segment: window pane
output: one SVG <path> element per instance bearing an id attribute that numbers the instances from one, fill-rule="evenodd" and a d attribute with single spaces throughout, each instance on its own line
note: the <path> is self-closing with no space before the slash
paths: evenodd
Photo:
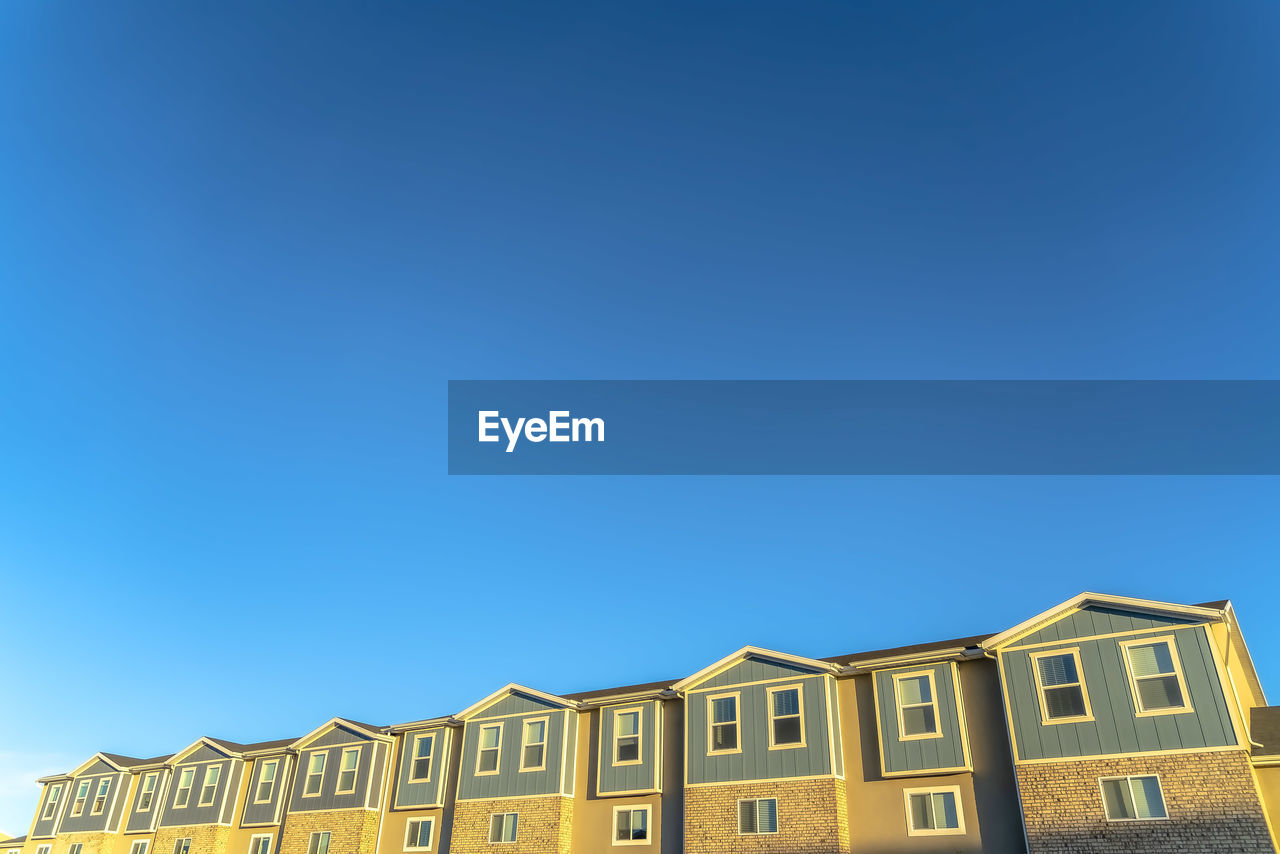
<path id="1" fill-rule="evenodd" d="M 938 792 L 932 794 L 932 802 L 935 823 L 938 828 L 958 829 L 959 825 L 954 792 Z"/>
<path id="2" fill-rule="evenodd" d="M 933 702 L 929 687 L 929 681 L 927 676 L 918 676 L 899 680 L 900 701 L 901 705 L 910 705 Z"/>
<path id="3" fill-rule="evenodd" d="M 1044 691 L 1046 709 L 1049 718 L 1055 718 L 1083 716 L 1085 712 L 1084 698 L 1082 690 L 1078 685 L 1058 688 L 1049 688 Z"/>
<path id="4" fill-rule="evenodd" d="M 789 689 L 787 690 L 774 692 L 772 696 L 773 700 L 773 716 L 799 715 L 799 689 Z"/>
<path id="5" fill-rule="evenodd" d="M 924 830 L 933 829 L 932 806 L 931 798 L 926 794 L 911 794 L 910 800 L 912 827 L 917 830 Z"/>
<path id="6" fill-rule="evenodd" d="M 543 765 L 543 745 L 539 744 L 531 745 L 525 747 L 523 766 L 527 768 L 539 767 Z"/>
<path id="7" fill-rule="evenodd" d="M 504 822 L 504 833 L 503 840 L 509 842 L 516 841 L 518 816 L 517 814 L 508 814 Z"/>
<path id="8" fill-rule="evenodd" d="M 1138 691 L 1143 709 L 1148 710 L 1176 708 L 1180 708 L 1185 705 L 1181 689 L 1178 683 L 1176 675 L 1169 675 L 1143 679 L 1137 681 Z"/>
<path id="9" fill-rule="evenodd" d="M 497 749 L 490 750 L 482 751 L 480 755 L 479 769 L 483 772 L 497 771 L 499 755 Z"/>
<path id="10" fill-rule="evenodd" d="M 777 806 L 776 799 L 762 799 L 757 802 L 757 827 L 759 833 L 773 833 L 777 831 Z"/>
<path id="11" fill-rule="evenodd" d="M 638 734 L 639 730 L 639 712 L 628 712 L 617 715 L 617 720 L 618 736 L 633 736 Z"/>
<path id="12" fill-rule="evenodd" d="M 1157 778 L 1153 776 L 1131 778 L 1131 790 L 1134 806 L 1134 812 L 1137 818 L 1144 819 L 1164 818 L 1166 814 L 1159 787 Z"/>
<path id="13" fill-rule="evenodd" d="M 720 724 L 713 727 L 713 750 L 729 750 L 737 748 L 737 729 L 736 724 Z"/>
<path id="14" fill-rule="evenodd" d="M 648 810 L 633 810 L 631 813 L 631 839 L 636 840 L 648 839 L 647 831 Z"/>
<path id="15" fill-rule="evenodd" d="M 525 724 L 525 740 L 528 744 L 541 742 L 545 740 L 545 721 L 532 721 Z"/>
<path id="16" fill-rule="evenodd" d="M 502 815 L 492 815 L 489 840 L 491 843 L 501 841 L 502 825 Z"/>
<path id="17" fill-rule="evenodd" d="M 1103 789 L 1104 801 L 1108 818 L 1113 820 L 1124 819 L 1131 819 L 1136 817 L 1127 779 L 1103 780 Z"/>
<path id="18" fill-rule="evenodd" d="M 1073 655 L 1068 654 L 1053 656 L 1048 656 L 1038 659 L 1038 666 L 1042 685 L 1047 686 L 1076 683 L 1079 679 Z"/>
<path id="19" fill-rule="evenodd" d="M 639 740 L 637 736 L 630 737 L 619 739 L 617 747 L 617 758 L 619 762 L 634 761 L 639 760 Z"/>
<path id="20" fill-rule="evenodd" d="M 431 755 L 433 746 L 433 737 L 429 736 L 419 738 L 416 743 L 416 757 L 421 758 L 429 757 Z"/>
<path id="21" fill-rule="evenodd" d="M 739 832 L 744 834 L 756 832 L 756 817 L 755 802 L 750 800 L 739 801 Z"/>
<path id="22" fill-rule="evenodd" d="M 1138 677 L 1174 673 L 1171 651 L 1167 642 L 1155 643 L 1128 647 L 1128 652 L 1134 675 Z"/>
<path id="23" fill-rule="evenodd" d="M 631 839 L 631 829 L 630 824 L 631 812 L 628 810 L 621 810 L 616 813 L 616 826 L 615 839 L 619 841 Z"/>
<path id="24" fill-rule="evenodd" d="M 915 735 L 928 734 L 936 732 L 936 720 L 933 705 L 904 709 L 902 711 L 904 735 Z"/>
<path id="25" fill-rule="evenodd" d="M 721 723 L 725 722 L 736 721 L 736 697 L 724 697 L 712 700 L 712 708 L 713 714 L 712 719 L 714 723 Z"/>
<path id="26" fill-rule="evenodd" d="M 802 741 L 801 720 L 798 716 L 774 720 L 774 744 L 798 744 Z"/>
<path id="27" fill-rule="evenodd" d="M 494 748 L 498 746 L 498 742 L 500 730 L 496 727 L 490 727 L 486 728 L 482 728 L 480 734 L 480 746 L 483 748 Z"/>

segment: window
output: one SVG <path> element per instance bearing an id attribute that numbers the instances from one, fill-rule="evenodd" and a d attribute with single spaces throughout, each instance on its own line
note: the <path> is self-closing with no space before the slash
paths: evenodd
<path id="1" fill-rule="evenodd" d="M 1093 719 L 1083 681 L 1078 649 L 1032 654 L 1031 659 L 1035 673 L 1042 714 L 1042 720 L 1046 723 L 1059 723 Z"/>
<path id="2" fill-rule="evenodd" d="M 69 846 L 68 850 L 68 854 L 81 854 L 83 843 L 74 843 Z"/>
<path id="3" fill-rule="evenodd" d="M 714 695 L 707 698 L 708 706 L 708 754 L 739 752 L 738 731 L 738 708 L 739 694 Z"/>
<path id="4" fill-rule="evenodd" d="M 50 785 L 42 816 L 42 820 L 48 820 L 53 818 L 55 810 L 63 788 L 61 783 Z M 38 850 L 36 854 L 42 854 Z"/>
<path id="5" fill-rule="evenodd" d="M 310 834 L 308 846 L 307 850 L 307 854 L 328 854 L 330 839 L 330 832 L 326 831 L 324 832 L 314 832 Z"/>
<path id="6" fill-rule="evenodd" d="M 430 779 L 432 758 L 434 743 L 434 734 L 418 735 L 414 740 L 410 772 L 409 782 L 422 782 Z"/>
<path id="7" fill-rule="evenodd" d="M 1131 821 L 1168 819 L 1158 777 L 1154 775 L 1110 778 L 1101 778 L 1100 782 L 1107 821 Z"/>
<path id="8" fill-rule="evenodd" d="M 342 751 L 337 786 L 337 794 L 354 792 L 356 785 L 357 772 L 361 748 L 347 748 Z"/>
<path id="9" fill-rule="evenodd" d="M 938 724 L 938 710 L 933 670 L 894 674 L 893 681 L 897 711 L 899 740 L 909 740 L 941 737 Z"/>
<path id="10" fill-rule="evenodd" d="M 908 789 L 904 791 L 907 818 L 908 836 L 934 835 L 959 835 L 965 833 L 960 803 L 959 786 L 931 789 Z"/>
<path id="11" fill-rule="evenodd" d="M 489 843 L 515 843 L 517 836 L 518 813 L 491 814 Z"/>
<path id="12" fill-rule="evenodd" d="M 149 844 L 147 840 L 139 840 L 132 843 L 130 850 L 130 854 L 146 854 Z"/>
<path id="13" fill-rule="evenodd" d="M 256 834 L 251 836 L 248 854 L 270 854 L 272 838 L 271 834 Z"/>
<path id="14" fill-rule="evenodd" d="M 476 771 L 477 775 L 496 774 L 499 768 L 501 748 L 502 724 L 480 726 L 479 734 L 479 745 Z"/>
<path id="15" fill-rule="evenodd" d="M 303 796 L 316 796 L 320 794 L 322 787 L 327 754 L 323 752 L 312 753 L 309 759 L 307 773 L 305 779 Z"/>
<path id="16" fill-rule="evenodd" d="M 628 845 L 649 844 L 649 829 L 650 807 L 646 806 L 638 807 L 625 806 L 614 808 L 614 844 Z"/>
<path id="17" fill-rule="evenodd" d="M 36 850 L 36 854 L 50 854 L 52 846 L 51 844 L 43 844 L 38 846 Z"/>
<path id="18" fill-rule="evenodd" d="M 408 821 L 404 850 L 409 851 L 427 851 L 431 850 L 434 825 L 434 818 L 422 818 Z"/>
<path id="19" fill-rule="evenodd" d="M 174 806 L 181 808 L 187 806 L 194 779 L 195 769 L 191 768 L 184 768 L 181 772 L 179 778 L 179 783 L 176 792 Z"/>
<path id="20" fill-rule="evenodd" d="M 786 686 L 769 689 L 770 747 L 799 747 L 805 744 L 802 712 L 803 706 L 801 690 L 800 686 Z"/>
<path id="21" fill-rule="evenodd" d="M 78 784 L 71 814 L 74 817 L 80 816 L 83 812 L 87 800 L 90 784 L 86 779 Z"/>
<path id="22" fill-rule="evenodd" d="M 274 794 L 274 786 L 278 772 L 280 760 L 274 759 L 263 762 L 257 786 L 255 792 L 255 803 L 265 803 L 270 801 Z"/>
<path id="23" fill-rule="evenodd" d="M 221 774 L 222 767 L 219 765 L 210 765 L 206 769 L 198 802 L 198 806 L 209 806 L 213 804 Z"/>
<path id="24" fill-rule="evenodd" d="M 104 811 L 111 786 L 111 778 L 103 778 L 99 783 L 91 811 L 91 815 L 100 815 Z"/>
<path id="25" fill-rule="evenodd" d="M 641 730 L 642 710 L 637 708 L 614 711 L 614 746 L 613 765 L 637 764 L 641 762 Z"/>
<path id="26" fill-rule="evenodd" d="M 190 854 L 191 838 L 181 838 L 176 840 L 174 845 L 173 854 Z"/>
<path id="27" fill-rule="evenodd" d="M 548 718 L 542 718 L 524 721 L 523 728 L 522 749 L 520 771 L 541 770 L 545 768 L 545 761 Z"/>
<path id="28" fill-rule="evenodd" d="M 764 834 L 778 833 L 777 816 L 777 798 L 738 800 L 738 832 L 743 835 Z"/>
<path id="29" fill-rule="evenodd" d="M 1160 638 L 1149 640 L 1122 642 L 1121 646 L 1124 650 L 1131 682 L 1131 688 L 1138 716 L 1176 713 L 1193 711 L 1187 701 L 1187 692 L 1172 638 Z"/>
<path id="30" fill-rule="evenodd" d="M 137 812 L 148 812 L 151 808 L 153 801 L 158 778 L 158 772 L 154 772 L 146 775 L 143 780 L 138 798 Z M 136 852 L 131 852 L 131 854 L 136 854 Z"/>

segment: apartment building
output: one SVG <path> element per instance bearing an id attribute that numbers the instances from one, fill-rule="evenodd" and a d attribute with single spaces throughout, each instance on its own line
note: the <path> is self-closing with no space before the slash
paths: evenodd
<path id="1" fill-rule="evenodd" d="M 1189 605 L 1085 593 L 997 634 L 822 658 L 745 647 L 687 677 L 562 696 L 511 683 L 457 713 L 381 727 L 336 717 L 301 738 L 250 744 L 203 737 L 174 754 L 143 760 L 101 752 L 67 773 L 45 779 L 28 835 L 0 844 L 4 854 L 594 854 L 600 852 L 814 854 L 894 854 L 898 852 L 1029 852 L 1035 854 L 1195 851 L 1276 852 L 1274 821 L 1280 808 L 1280 707 L 1269 708 L 1229 601 Z"/>

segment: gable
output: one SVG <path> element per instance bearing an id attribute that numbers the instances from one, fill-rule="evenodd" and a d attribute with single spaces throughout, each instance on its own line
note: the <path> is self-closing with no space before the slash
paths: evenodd
<path id="1" fill-rule="evenodd" d="M 816 668 L 812 668 L 789 662 L 778 661 L 761 656 L 750 655 L 742 660 L 707 678 L 696 686 L 700 689 L 725 686 L 776 679 L 816 675 L 822 672 Z"/>
<path id="2" fill-rule="evenodd" d="M 1015 641 L 1018 645 L 1051 642 L 1104 635 L 1192 624 L 1201 622 L 1191 617 L 1169 614 L 1159 614 L 1115 607 L 1091 604 L 1083 608 L 1067 613 L 1062 617 Z"/>
<path id="3" fill-rule="evenodd" d="M 315 748 L 354 742 L 369 742 L 373 740 L 366 735 L 355 730 L 336 723 L 331 729 L 315 737 L 306 744 L 306 748 Z"/>
<path id="4" fill-rule="evenodd" d="M 527 695 L 520 692 L 513 692 L 478 712 L 477 717 L 492 717 L 515 714 L 521 714 L 557 710 L 564 707 L 542 699 Z"/>
<path id="5" fill-rule="evenodd" d="M 77 774 L 77 778 L 81 777 L 116 773 L 117 769 L 111 766 L 101 759 L 98 759 L 86 768 L 81 771 Z"/>
<path id="6" fill-rule="evenodd" d="M 217 761 L 228 758 L 227 755 L 216 750 L 207 744 L 203 744 L 192 752 L 182 757 L 180 764 L 187 764 L 210 761 Z"/>

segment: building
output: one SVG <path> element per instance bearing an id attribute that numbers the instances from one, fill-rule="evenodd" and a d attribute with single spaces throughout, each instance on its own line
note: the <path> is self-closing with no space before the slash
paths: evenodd
<path id="1" fill-rule="evenodd" d="M 250 744 L 203 737 L 174 754 L 144 760 L 101 752 L 68 773 L 40 779 L 43 788 L 28 834 L 3 844 L 5 854 L 581 854 L 627 850 L 657 854 L 893 854 L 897 852 L 1095 854 L 1188 851 L 1276 852 L 1274 821 L 1280 808 L 1280 707 L 1269 708 L 1229 601 L 1187 605 L 1085 593 L 997 634 L 816 659 L 747 646 L 685 678 L 561 696 L 511 683 L 457 713 L 383 727 L 335 717 L 301 738 Z"/>

